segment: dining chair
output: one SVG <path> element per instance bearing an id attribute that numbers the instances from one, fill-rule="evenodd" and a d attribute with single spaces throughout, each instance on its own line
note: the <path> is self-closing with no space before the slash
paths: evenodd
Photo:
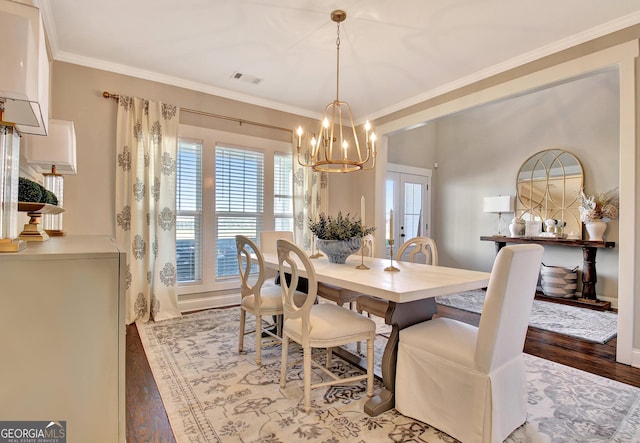
<path id="1" fill-rule="evenodd" d="M 315 303 L 318 285 L 314 266 L 306 253 L 292 242 L 281 239 L 277 241 L 279 269 L 281 273 L 290 272 L 292 281 L 282 280 L 282 291 L 284 315 L 280 387 L 285 389 L 290 339 L 303 347 L 303 375 L 305 412 L 309 413 L 311 409 L 311 389 L 325 386 L 338 385 L 366 380 L 366 393 L 368 397 L 373 397 L 374 355 L 375 323 L 351 310 L 331 303 Z M 367 341 L 366 359 L 367 363 L 366 373 L 352 376 L 340 376 L 332 372 L 332 347 L 360 341 Z M 295 289 L 302 269 L 308 280 L 308 292 L 304 301 L 298 299 Z M 312 348 L 326 348 L 326 363 L 323 367 L 318 361 L 312 359 Z M 322 370 L 331 379 L 312 384 L 312 365 Z"/>
<path id="2" fill-rule="evenodd" d="M 415 262 L 422 260 L 427 264 L 438 266 L 438 254 L 436 244 L 433 239 L 428 237 L 418 236 L 410 239 L 403 243 L 397 251 L 396 260 L 403 261 L 406 254 L 408 261 Z M 361 294 L 356 299 L 356 311 L 360 313 L 367 312 L 368 316 L 373 315 L 384 318 L 386 314 L 388 306 L 388 301 L 383 299 L 365 294 Z"/>
<path id="3" fill-rule="evenodd" d="M 396 369 L 395 404 L 397 410 L 404 415 L 424 422 L 463 442 L 501 442 L 526 421 L 527 412 L 527 383 L 523 355 L 523 348 L 544 248 L 539 245 L 512 245 L 501 249 L 494 262 L 478 327 L 448 318 L 439 317 L 400 330 Z"/>
<path id="4" fill-rule="evenodd" d="M 261 251 L 253 241 L 243 235 L 236 235 L 236 246 L 241 289 L 239 348 L 239 352 L 243 352 L 244 336 L 255 332 L 256 338 L 256 364 L 261 365 L 262 344 L 270 344 L 281 341 L 281 321 L 283 310 L 281 288 L 270 282 L 265 282 L 265 264 Z M 255 330 L 245 332 L 246 312 L 255 315 Z M 275 333 L 268 329 L 263 327 L 263 322 L 267 322 L 264 316 L 272 316 L 275 321 Z M 257 273 L 257 279 L 252 277 Z M 267 326 L 274 327 L 273 323 Z"/>
<path id="5" fill-rule="evenodd" d="M 348 303 L 351 310 L 358 297 L 362 295 L 360 292 L 350 290 L 334 285 L 322 282 L 318 282 L 318 296 L 336 303 L 337 305 L 342 306 Z M 360 253 L 366 253 L 366 256 L 372 257 L 374 252 L 373 241 L 373 235 L 368 235 L 362 238 L 362 244 Z"/>

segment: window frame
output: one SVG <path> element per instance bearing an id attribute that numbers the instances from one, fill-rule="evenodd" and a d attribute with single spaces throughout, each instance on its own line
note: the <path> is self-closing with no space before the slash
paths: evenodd
<path id="1" fill-rule="evenodd" d="M 216 223 L 215 204 L 215 156 L 216 146 L 220 146 L 258 151 L 264 153 L 264 191 L 263 230 L 275 230 L 274 201 L 274 157 L 276 153 L 283 154 L 293 152 L 291 143 L 265 138 L 227 132 L 214 129 L 199 127 L 190 125 L 180 124 L 178 138 L 192 141 L 199 141 L 202 145 L 202 257 L 202 280 L 193 282 L 182 282 L 178 284 L 178 292 L 179 296 L 191 294 L 203 293 L 239 289 L 239 279 L 232 277 L 215 278 Z"/>

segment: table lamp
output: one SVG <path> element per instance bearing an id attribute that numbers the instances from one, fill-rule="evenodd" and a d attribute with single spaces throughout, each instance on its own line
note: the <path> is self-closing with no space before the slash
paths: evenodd
<path id="1" fill-rule="evenodd" d="M 20 152 L 19 134 L 46 135 L 48 121 L 49 67 L 42 22 L 39 9 L 29 5 L 12 1 L 1 1 L 0 6 L 0 39 L 3 43 L 0 53 L 0 128 L 0 252 L 16 252 L 26 247 L 26 243 L 18 239 L 18 183 Z"/>
<path id="2" fill-rule="evenodd" d="M 512 196 L 506 195 L 507 196 L 484 197 L 483 206 L 483 212 L 488 213 L 497 213 L 498 215 L 497 235 L 504 236 L 506 232 L 506 223 L 502 217 L 502 213 L 514 212 L 514 200 Z"/>
<path id="3" fill-rule="evenodd" d="M 49 134 L 45 137 L 25 136 L 25 158 L 35 171 L 44 174 L 44 187 L 54 193 L 58 200 L 58 206 L 64 207 L 63 201 L 64 181 L 63 175 L 75 175 L 77 171 L 76 148 L 76 139 L 74 123 L 69 121 L 49 119 Z M 59 236 L 64 235 L 62 228 L 62 213 L 54 215 L 50 214 L 44 214 L 44 228 L 46 233 L 51 236 Z"/>

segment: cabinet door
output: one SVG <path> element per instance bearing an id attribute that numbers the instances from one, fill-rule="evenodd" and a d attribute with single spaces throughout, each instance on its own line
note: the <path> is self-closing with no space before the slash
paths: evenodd
<path id="1" fill-rule="evenodd" d="M 0 416 L 4 420 L 50 420 L 67 421 L 68 442 L 104 441 L 109 442 L 123 441 L 119 420 L 124 374 L 120 347 L 124 347 L 120 314 L 120 254 L 113 254 L 113 258 L 54 259 L 36 259 L 4 261 L 0 269 L 1 292 L 0 299 L 0 334 L 3 344 L 3 362 L 0 373 Z"/>

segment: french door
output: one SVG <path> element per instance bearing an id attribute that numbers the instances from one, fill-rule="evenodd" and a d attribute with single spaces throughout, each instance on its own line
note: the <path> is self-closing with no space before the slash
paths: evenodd
<path id="1" fill-rule="evenodd" d="M 430 219 L 431 181 L 431 170 L 401 165 L 389 164 L 387 169 L 386 190 L 386 203 L 387 225 L 385 238 L 389 239 L 391 209 L 393 212 L 393 226 L 394 254 L 404 241 L 417 236 L 431 237 Z M 387 244 L 387 256 L 389 252 Z"/>

